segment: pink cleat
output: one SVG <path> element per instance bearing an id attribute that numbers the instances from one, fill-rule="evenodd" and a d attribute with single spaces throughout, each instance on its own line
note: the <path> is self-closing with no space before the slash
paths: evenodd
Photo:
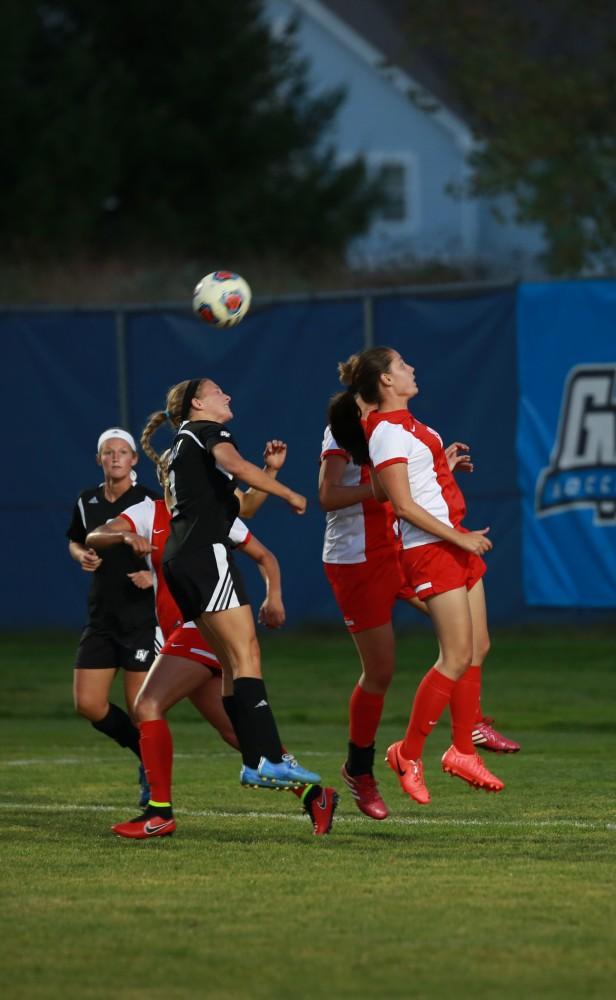
<path id="1" fill-rule="evenodd" d="M 401 741 L 397 741 L 388 748 L 385 761 L 397 775 L 403 791 L 420 804 L 424 805 L 430 802 L 430 795 L 423 778 L 423 765 L 420 759 L 415 761 L 405 759 L 400 753 Z"/>
<path id="2" fill-rule="evenodd" d="M 442 768 L 445 773 L 459 777 L 474 787 L 483 788 L 487 791 L 498 792 L 504 788 L 504 783 L 487 769 L 478 754 L 464 754 L 458 751 L 456 747 L 452 745 L 445 753 L 442 758 Z"/>
<path id="3" fill-rule="evenodd" d="M 389 814 L 388 809 L 379 792 L 378 786 L 372 774 L 366 774 L 355 776 L 351 776 L 343 764 L 341 775 L 356 802 L 358 809 L 367 816 L 376 820 L 384 820 Z"/>
<path id="4" fill-rule="evenodd" d="M 487 717 L 474 724 L 472 735 L 472 741 L 475 746 L 480 747 L 485 750 L 497 753 L 516 753 L 521 749 L 520 744 L 506 737 L 494 729 L 491 724 L 493 720 Z"/>

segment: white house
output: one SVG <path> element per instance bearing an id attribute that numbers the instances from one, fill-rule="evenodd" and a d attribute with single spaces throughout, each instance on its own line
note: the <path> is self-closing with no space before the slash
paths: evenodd
<path id="1" fill-rule="evenodd" d="M 411 65 L 403 24 L 405 2 L 394 0 L 265 0 L 264 8 L 274 33 L 282 31 L 292 18 L 298 22 L 297 38 L 301 53 L 309 58 L 314 91 L 344 86 L 347 94 L 330 137 L 342 161 L 361 153 L 372 169 L 381 173 L 389 193 L 387 206 L 366 235 L 350 248 L 350 261 L 378 264 L 399 260 L 437 259 L 452 263 L 467 261 L 482 262 L 490 276 L 528 277 L 542 274 L 537 258 L 544 244 L 539 228 L 520 226 L 512 221 L 512 208 L 507 202 L 455 197 L 448 189 L 462 186 L 469 172 L 465 161 L 473 142 L 471 131 L 461 116 L 444 102 L 431 67 L 414 57 Z M 421 110 L 409 94 L 421 93 L 438 111 Z M 499 222 L 492 213 L 495 206 L 510 219 L 507 223 Z"/>

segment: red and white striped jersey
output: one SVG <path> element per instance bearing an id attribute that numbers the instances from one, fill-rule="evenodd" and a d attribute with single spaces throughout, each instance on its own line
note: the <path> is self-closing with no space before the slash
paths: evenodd
<path id="1" fill-rule="evenodd" d="M 174 630 L 183 624 L 182 615 L 168 588 L 162 568 L 163 551 L 170 532 L 171 516 L 164 501 L 145 498 L 143 501 L 126 509 L 120 516 L 126 519 L 132 531 L 150 540 L 154 546 L 153 550 L 146 558 L 152 572 L 155 597 L 156 616 L 165 640 L 169 637 Z M 248 527 L 237 517 L 228 533 L 232 544 L 238 546 L 246 544 L 251 537 Z"/>
<path id="2" fill-rule="evenodd" d="M 364 563 L 374 555 L 381 556 L 383 549 L 398 548 L 396 533 L 397 520 L 389 503 L 381 503 L 372 497 L 348 507 L 327 512 L 322 561 L 331 564 L 353 564 Z M 370 479 L 368 466 L 356 466 L 349 454 L 337 444 L 328 425 L 325 431 L 321 453 L 321 462 L 328 456 L 335 455 L 343 457 L 347 462 L 340 485 L 347 487 L 367 483 Z"/>
<path id="3" fill-rule="evenodd" d="M 371 460 L 376 472 L 392 464 L 406 463 L 412 500 L 446 525 L 455 528 L 459 526 L 466 512 L 464 498 L 449 468 L 442 440 L 436 431 L 415 419 L 407 409 L 388 412 L 372 412 L 368 417 L 366 429 Z M 441 541 L 437 536 L 419 529 L 405 521 L 401 521 L 402 542 L 405 549 Z"/>

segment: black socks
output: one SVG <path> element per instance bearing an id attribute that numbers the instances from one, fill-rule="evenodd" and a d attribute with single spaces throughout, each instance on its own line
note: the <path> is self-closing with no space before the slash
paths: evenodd
<path id="1" fill-rule="evenodd" d="M 108 713 L 103 719 L 91 723 L 94 728 L 114 740 L 122 747 L 127 747 L 141 760 L 139 745 L 139 730 L 134 725 L 126 712 L 114 704 L 110 704 Z"/>
<path id="2" fill-rule="evenodd" d="M 223 704 L 233 724 L 240 746 L 243 762 L 248 768 L 257 768 L 260 758 L 264 755 L 271 763 L 280 763 L 283 752 L 275 720 L 267 699 L 265 684 L 262 679 L 243 677 L 234 681 L 234 695 L 223 698 Z"/>
<path id="3" fill-rule="evenodd" d="M 375 748 L 374 744 L 368 747 L 359 747 L 349 741 L 348 748 L 348 755 L 346 765 L 346 770 L 350 776 L 355 777 L 366 774 L 372 774 L 375 754 Z"/>

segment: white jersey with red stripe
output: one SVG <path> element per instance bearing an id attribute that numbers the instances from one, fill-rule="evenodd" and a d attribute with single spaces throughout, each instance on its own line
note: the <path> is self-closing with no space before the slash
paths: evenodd
<path id="1" fill-rule="evenodd" d="M 448 527 L 458 528 L 466 512 L 465 501 L 449 467 L 442 440 L 436 431 L 416 420 L 407 409 L 388 412 L 374 412 L 369 415 L 366 427 L 371 461 L 376 472 L 392 464 L 406 463 L 412 500 Z M 403 547 L 407 549 L 422 545 L 442 541 L 438 537 L 402 520 L 401 527 Z"/>
<path id="2" fill-rule="evenodd" d="M 154 549 L 147 557 L 148 564 L 152 570 L 155 595 L 156 616 L 165 640 L 169 637 L 174 630 L 184 624 L 181 613 L 168 588 L 162 567 L 163 552 L 170 532 L 171 516 L 164 501 L 146 498 L 141 502 L 126 509 L 120 516 L 127 520 L 132 531 L 150 540 Z M 236 518 L 229 533 L 230 540 L 234 546 L 246 545 L 252 536 L 248 528 L 240 519 Z M 183 626 L 197 628 L 193 623 L 187 623 Z"/>
<path id="3" fill-rule="evenodd" d="M 397 520 L 389 503 L 379 503 L 373 496 L 365 500 L 347 507 L 327 512 L 322 559 L 327 564 L 363 564 L 373 556 L 381 557 L 382 552 L 398 546 L 396 535 Z M 342 456 L 346 462 L 340 485 L 347 487 L 368 483 L 370 479 L 368 466 L 359 466 L 354 463 L 349 453 L 338 445 L 329 426 L 325 430 L 321 453 L 321 461 L 330 456 Z"/>

